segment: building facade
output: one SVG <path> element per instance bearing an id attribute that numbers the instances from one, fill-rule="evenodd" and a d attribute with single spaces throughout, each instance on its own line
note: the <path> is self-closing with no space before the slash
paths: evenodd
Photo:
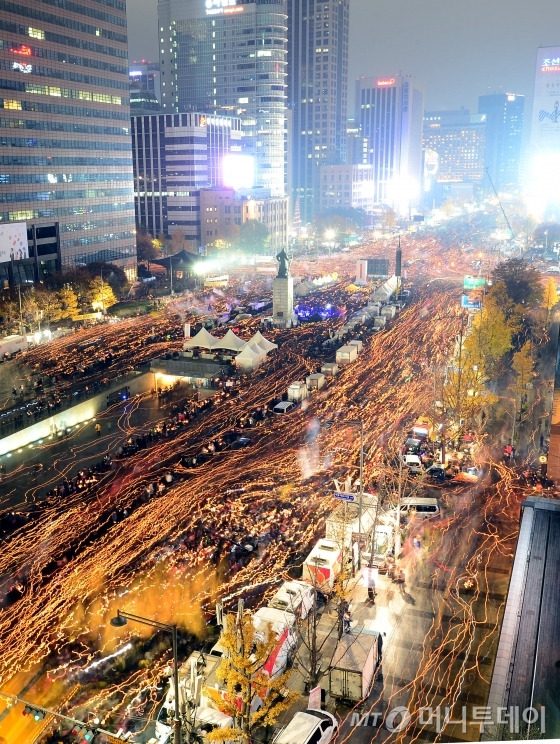
<path id="1" fill-rule="evenodd" d="M 320 211 L 323 215 L 333 210 L 348 209 L 357 209 L 371 215 L 374 207 L 374 180 L 373 166 L 369 165 L 357 164 L 359 165 L 326 165 L 321 168 Z"/>
<path id="2" fill-rule="evenodd" d="M 347 103 L 349 16 L 350 0 L 288 0 L 288 103 L 291 110 L 293 128 L 289 153 L 292 183 L 292 210 L 298 202 L 302 223 L 311 222 L 320 209 L 320 177 L 322 165 L 345 164 Z"/>
<path id="3" fill-rule="evenodd" d="M 189 250 L 197 251 L 201 243 L 200 188 L 222 187 L 222 166 L 225 156 L 241 151 L 241 124 L 239 118 L 214 116 L 203 113 L 184 113 L 140 116 L 132 116 L 132 143 L 136 213 L 138 224 L 151 234 L 180 235 Z"/>
<path id="4" fill-rule="evenodd" d="M 124 0 L 83 0 L 79 3 L 54 3 L 47 0 L 2 3 L 0 54 L 2 70 L 0 95 L 2 148 L 0 178 L 0 224 L 23 223 L 27 225 L 29 254 L 34 260 L 40 277 L 59 268 L 72 268 L 95 261 L 109 261 L 122 267 L 132 279 L 136 270 L 136 250 L 132 164 L 130 139 L 129 79 L 127 57 L 126 6 Z M 0 251 L 0 275 L 18 282 L 19 269 L 11 260 L 8 266 Z"/>
<path id="5" fill-rule="evenodd" d="M 521 159 L 521 151 L 523 131 L 524 96 L 510 93 L 496 93 L 479 97 L 478 113 L 486 116 L 485 171 L 490 178 L 486 178 L 486 192 L 493 192 L 491 180 L 496 191 L 511 193 L 517 191 L 519 184 L 519 171 Z"/>
<path id="6" fill-rule="evenodd" d="M 356 120 L 360 125 L 362 136 L 369 140 L 365 161 L 374 167 L 374 198 L 376 203 L 388 205 L 401 214 L 408 214 L 411 208 L 419 204 L 421 194 L 422 160 L 423 91 L 415 79 L 408 75 L 397 75 L 381 78 L 361 77 L 356 82 Z"/>
<path id="7" fill-rule="evenodd" d="M 146 91 L 153 95 L 149 97 L 156 100 L 159 104 L 161 100 L 161 80 L 159 63 L 149 62 L 141 61 L 143 62 L 134 62 L 130 64 L 129 73 L 130 86 L 136 90 Z"/>
<path id="8" fill-rule="evenodd" d="M 537 53 L 530 144 L 528 162 L 528 182 L 527 195 L 532 213 L 544 218 L 558 220 L 560 216 L 560 46 L 538 48 Z"/>
<path id="9" fill-rule="evenodd" d="M 237 192 L 233 189 L 201 189 L 200 197 L 201 244 L 207 246 L 219 240 L 227 242 L 239 237 L 244 223 L 255 220 L 265 226 L 268 232 L 268 241 L 266 247 L 263 243 L 261 253 L 277 252 L 286 246 L 288 234 L 288 197 L 261 199 Z"/>
<path id="10" fill-rule="evenodd" d="M 196 112 L 239 118 L 243 134 L 243 151 L 255 159 L 255 185 L 274 197 L 285 195 L 285 128 L 287 57 L 287 23 L 286 0 L 160 0 L 158 7 L 162 104 L 165 113 Z"/>
<path id="11" fill-rule="evenodd" d="M 471 201 L 481 190 L 485 175 L 486 115 L 472 115 L 465 109 L 458 110 L 426 112 L 424 116 L 423 144 L 424 154 L 424 188 L 427 206 L 440 206 L 446 199 Z"/>

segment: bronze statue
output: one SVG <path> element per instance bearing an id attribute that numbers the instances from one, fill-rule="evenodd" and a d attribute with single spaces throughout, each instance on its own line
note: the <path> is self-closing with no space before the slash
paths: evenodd
<path id="1" fill-rule="evenodd" d="M 276 258 L 279 262 L 279 267 L 278 271 L 277 278 L 288 278 L 289 274 L 289 261 L 288 256 L 284 248 L 283 248 L 279 254 L 277 254 Z"/>

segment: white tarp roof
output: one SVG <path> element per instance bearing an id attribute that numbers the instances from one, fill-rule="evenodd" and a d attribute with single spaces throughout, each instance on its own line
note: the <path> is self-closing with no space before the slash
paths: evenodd
<path id="1" fill-rule="evenodd" d="M 203 348 L 210 349 L 215 345 L 216 339 L 203 327 L 195 336 L 185 342 L 183 348 L 188 348 L 199 347 Z"/>
<path id="2" fill-rule="evenodd" d="M 247 343 L 241 352 L 235 356 L 235 364 L 244 370 L 251 371 L 258 367 L 264 355 L 264 351 L 260 354 L 252 350 Z"/>
<path id="3" fill-rule="evenodd" d="M 254 342 L 249 342 L 246 348 L 250 349 L 254 354 L 260 357 L 262 357 L 266 356 L 267 352 L 263 347 L 258 344 Z"/>
<path id="4" fill-rule="evenodd" d="M 267 352 L 272 350 L 278 348 L 276 344 L 267 339 L 259 332 L 258 330 L 248 342 L 250 344 L 256 343 Z"/>
<path id="5" fill-rule="evenodd" d="M 230 328 L 223 338 L 214 340 L 213 349 L 225 349 L 234 351 L 238 351 L 245 347 L 246 342 L 239 338 Z"/>

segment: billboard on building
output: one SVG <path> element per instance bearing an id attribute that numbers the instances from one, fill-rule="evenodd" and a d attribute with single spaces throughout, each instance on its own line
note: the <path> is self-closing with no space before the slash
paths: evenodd
<path id="1" fill-rule="evenodd" d="M 542 151 L 560 153 L 560 46 L 558 47 L 543 47 L 538 49 L 533 108 L 532 135 L 533 146 Z"/>
<path id="2" fill-rule="evenodd" d="M 27 233 L 27 226 L 25 222 L 0 224 L 0 262 L 7 262 L 15 260 L 29 259 Z"/>

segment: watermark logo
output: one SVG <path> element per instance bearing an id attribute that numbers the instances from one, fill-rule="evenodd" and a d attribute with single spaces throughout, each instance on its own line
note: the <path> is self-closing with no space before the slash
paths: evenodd
<path id="1" fill-rule="evenodd" d="M 433 725 L 437 733 L 441 733 L 447 725 L 461 725 L 461 732 L 466 733 L 469 726 L 477 727 L 480 733 L 484 733 L 486 727 L 497 725 L 502 726 L 507 726 L 510 733 L 519 734 L 524 723 L 530 726 L 538 725 L 538 729 L 542 734 L 546 733 L 546 719 L 544 706 L 539 709 L 531 707 L 522 709 L 518 706 L 502 707 L 493 708 L 489 706 L 473 706 L 470 710 L 465 706 L 460 707 L 460 718 L 453 718 L 457 713 L 453 707 L 441 706 L 434 707 L 421 707 L 417 713 L 417 724 L 422 726 Z M 383 724 L 389 732 L 401 732 L 411 723 L 413 717 L 411 713 L 406 707 L 399 706 L 386 713 L 382 711 L 370 711 L 364 714 L 353 712 L 350 721 L 350 725 L 356 727 L 377 727 Z"/>

